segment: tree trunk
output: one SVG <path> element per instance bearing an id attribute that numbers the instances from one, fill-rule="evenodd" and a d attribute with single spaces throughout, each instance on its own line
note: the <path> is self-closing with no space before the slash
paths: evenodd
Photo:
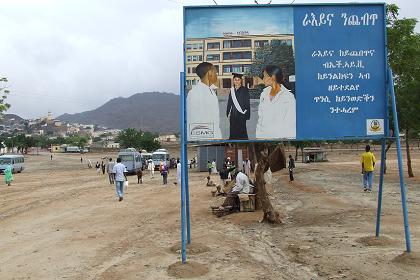
<path id="1" fill-rule="evenodd" d="M 295 151 L 295 161 L 297 161 L 298 153 L 298 148 L 299 150 L 298 146 L 296 146 Z"/>
<path id="2" fill-rule="evenodd" d="M 391 139 L 387 144 L 387 146 L 385 150 L 384 165 L 384 174 L 386 174 L 387 168 L 386 160 L 387 156 L 386 157 L 387 153 L 391 147 L 391 146 L 393 142 Z"/>
<path id="3" fill-rule="evenodd" d="M 302 163 L 304 163 L 304 159 L 303 146 L 300 148 L 301 150 Z"/>
<path id="4" fill-rule="evenodd" d="M 274 210 L 274 209 L 270 201 L 265 187 L 264 174 L 269 168 L 268 155 L 268 150 L 266 145 L 264 149 L 261 153 L 261 157 L 258 163 L 255 173 L 256 201 L 256 206 L 259 205 L 262 209 L 264 213 L 263 217 L 262 222 L 275 223 L 277 224 L 281 222 L 280 216 L 278 212 Z"/>
<path id="5" fill-rule="evenodd" d="M 249 156 L 249 158 L 251 162 L 251 169 L 254 173 L 255 171 L 255 163 L 257 162 L 257 158 L 255 149 L 255 145 L 253 144 L 248 144 Z"/>
<path id="6" fill-rule="evenodd" d="M 407 129 L 405 130 L 406 134 L 406 148 L 407 162 L 407 166 L 409 178 L 410 178 L 414 177 L 413 170 L 412 171 L 411 157 L 409 143 L 409 136 L 408 138 L 409 129 Z"/>
<path id="7" fill-rule="evenodd" d="M 238 155 L 238 144 L 236 143 L 234 143 L 235 159 L 235 164 L 236 170 L 239 170 Z"/>

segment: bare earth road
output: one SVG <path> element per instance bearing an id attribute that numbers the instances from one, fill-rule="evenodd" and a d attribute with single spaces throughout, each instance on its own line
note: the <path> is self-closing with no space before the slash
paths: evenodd
<path id="1" fill-rule="evenodd" d="M 270 187 L 273 205 L 284 215 L 284 224 L 279 226 L 260 224 L 261 212 L 233 214 L 219 219 L 212 215 L 208 205 L 218 203 L 210 194 L 211 188 L 205 187 L 205 173 L 191 172 L 190 177 L 192 228 L 192 241 L 207 246 L 210 250 L 201 254 L 189 255 L 189 260 L 204 264 L 210 271 L 200 279 L 420 279 L 420 265 L 417 259 L 397 258 L 405 249 L 400 198 L 395 155 L 389 155 L 389 174 L 385 177 L 382 233 L 385 237 L 374 244 L 369 237 L 374 234 L 375 226 L 377 191 L 370 194 L 362 193 L 358 152 L 352 153 L 333 153 L 329 155 L 330 162 L 315 164 L 297 164 L 296 182 L 289 183 L 285 172 L 277 172 Z M 98 174 L 85 163 L 80 164 L 80 155 L 57 154 L 52 161 L 45 155 L 26 156 L 27 168 L 22 174 L 16 174 L 12 186 L 0 185 L 0 279 L 174 279 L 167 274 L 168 266 L 178 261 L 180 256 L 169 249 L 180 240 L 179 219 L 179 188 L 174 185 L 175 171 L 170 172 L 168 187 L 163 187 L 158 173 L 153 180 L 146 174 L 143 184 L 138 185 L 134 176 L 129 177 L 129 187 L 123 202 L 116 201 L 114 187 L 109 184 L 106 175 Z M 409 214 L 414 252 L 420 252 L 420 152 L 413 151 L 414 173 L 419 177 L 407 179 Z M 84 155 L 96 161 L 101 155 Z"/>

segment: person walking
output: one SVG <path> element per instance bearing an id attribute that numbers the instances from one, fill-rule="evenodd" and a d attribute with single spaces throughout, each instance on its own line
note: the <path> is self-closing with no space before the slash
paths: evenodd
<path id="1" fill-rule="evenodd" d="M 212 163 L 209 161 L 208 160 L 207 167 L 209 175 L 210 177 L 212 170 Z"/>
<path id="2" fill-rule="evenodd" d="M 154 163 L 152 159 L 149 159 L 148 165 L 148 169 L 152 180 L 154 177 L 155 167 Z"/>
<path id="3" fill-rule="evenodd" d="M 106 167 L 103 160 L 102 159 L 101 165 L 101 169 L 104 176 L 106 168 Z"/>
<path id="4" fill-rule="evenodd" d="M 50 158 L 52 161 L 53 159 L 53 155 L 51 153 Z"/>
<path id="5" fill-rule="evenodd" d="M 181 170 L 182 166 L 181 168 L 181 163 L 179 157 L 177 160 L 176 170 L 177 168 L 177 182 L 180 187 L 181 185 L 181 176 L 182 178 Z"/>
<path id="6" fill-rule="evenodd" d="M 109 177 L 109 181 L 111 185 L 114 184 L 114 177 L 113 168 L 115 164 L 112 160 L 112 158 L 109 158 L 109 161 L 107 165 L 107 172 Z"/>
<path id="7" fill-rule="evenodd" d="M 166 162 L 161 161 L 160 164 L 159 170 L 160 170 L 161 175 L 163 179 L 163 185 L 166 185 L 167 184 L 168 170 Z"/>
<path id="8" fill-rule="evenodd" d="M 128 180 L 127 179 L 126 172 L 127 174 L 126 168 L 121 162 L 121 158 L 117 158 L 117 163 L 114 165 L 113 170 L 114 179 L 116 186 L 116 193 L 119 199 L 119 201 L 123 201 L 124 191 L 124 182 Z"/>
<path id="9" fill-rule="evenodd" d="M 374 154 L 370 151 L 370 145 L 366 145 L 365 150 L 365 151 L 361 156 L 361 163 L 363 178 L 363 183 L 364 191 L 369 193 L 372 192 L 373 176 L 374 168 L 376 161 Z"/>
<path id="10" fill-rule="evenodd" d="M 290 182 L 294 181 L 294 174 L 295 162 L 292 156 L 290 154 L 289 156 L 288 168 L 289 172 L 289 180 Z"/>
<path id="11" fill-rule="evenodd" d="M 4 176 L 5 182 L 9 187 L 11 184 L 11 183 L 13 180 L 12 168 L 11 164 L 8 164 L 5 170 L 4 171 Z"/>
<path id="12" fill-rule="evenodd" d="M 97 161 L 95 165 L 96 171 L 98 173 L 100 173 L 101 169 L 100 163 Z"/>
<path id="13" fill-rule="evenodd" d="M 83 158 L 81 156 L 80 161 L 82 164 L 83 162 Z"/>

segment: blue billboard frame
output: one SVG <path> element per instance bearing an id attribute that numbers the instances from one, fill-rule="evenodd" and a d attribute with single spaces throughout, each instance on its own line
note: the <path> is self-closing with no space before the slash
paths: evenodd
<path id="1" fill-rule="evenodd" d="M 348 137 L 305 139 L 298 139 L 292 140 L 288 139 L 258 140 L 218 140 L 196 141 L 189 141 L 187 135 L 186 94 L 186 79 L 185 75 L 186 71 L 185 20 L 186 9 L 213 8 L 217 6 L 183 6 L 183 72 L 180 73 L 180 95 L 181 101 L 180 108 L 181 150 L 181 230 L 181 257 L 182 263 L 186 263 L 187 259 L 186 252 L 186 245 L 191 243 L 190 209 L 189 204 L 188 170 L 187 161 L 187 145 L 194 144 L 202 145 L 207 144 L 230 143 L 243 143 L 292 141 L 310 140 L 314 141 L 343 140 L 381 140 L 381 158 L 380 175 L 378 193 L 378 200 L 375 235 L 379 238 L 381 220 L 382 198 L 385 158 L 385 148 L 387 139 L 396 139 L 397 151 L 403 214 L 406 245 L 406 251 L 411 253 L 411 241 L 408 217 L 408 211 L 406 203 L 406 189 L 403 176 L 403 168 L 401 146 L 399 135 L 399 130 L 392 72 L 388 66 L 387 57 L 386 14 L 386 3 L 337 3 L 305 4 L 291 4 L 247 5 L 217 5 L 218 8 L 274 7 L 285 7 L 318 6 L 322 7 L 327 6 L 380 6 L 383 10 L 384 57 L 385 67 L 384 71 L 385 91 L 385 101 L 383 105 L 385 110 L 384 131 L 384 135 L 372 135 L 364 137 Z M 388 98 L 391 97 L 391 104 L 394 122 L 394 136 L 389 135 L 389 118 L 388 109 L 389 103 Z"/>
<path id="2" fill-rule="evenodd" d="M 183 9 L 183 46 L 184 44 L 183 53 L 183 72 L 187 74 L 186 63 L 186 48 L 185 44 L 186 40 L 186 10 L 190 10 L 207 8 L 211 9 L 218 8 L 249 8 L 272 7 L 326 7 L 330 6 L 334 7 L 371 6 L 381 7 L 384 16 L 383 25 L 383 33 L 384 61 L 387 62 L 387 55 L 386 22 L 385 18 L 386 14 L 386 3 L 372 2 L 374 3 L 334 3 L 306 4 L 302 3 L 294 4 L 275 4 L 253 5 L 222 5 L 184 6 Z M 190 144 L 202 145 L 207 144 L 234 143 L 272 142 L 276 142 L 287 141 L 291 142 L 298 141 L 337 141 L 344 140 L 342 141 L 351 140 L 379 140 L 385 137 L 389 137 L 389 118 L 387 113 L 388 111 L 388 101 L 385 100 L 383 109 L 385 113 L 384 118 L 384 135 L 355 136 L 333 137 L 316 137 L 289 139 L 275 138 L 277 139 L 262 139 L 240 140 L 219 139 L 194 141 L 195 140 L 188 140 L 189 145 Z M 385 63 L 383 71 L 383 80 L 387 81 L 387 68 Z M 184 85 L 186 85 L 186 79 L 184 74 Z M 384 96 L 386 95 L 386 91 L 384 88 Z"/>

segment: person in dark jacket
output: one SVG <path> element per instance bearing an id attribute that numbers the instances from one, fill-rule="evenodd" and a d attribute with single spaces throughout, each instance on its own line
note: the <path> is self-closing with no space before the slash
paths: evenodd
<path id="1" fill-rule="evenodd" d="M 230 135 L 229 139 L 248 139 L 246 123 L 250 118 L 250 98 L 248 88 L 242 86 L 242 74 L 233 73 L 233 86 L 229 95 L 227 106 L 226 115 L 229 119 L 230 125 Z"/>
<path id="2" fill-rule="evenodd" d="M 295 180 L 294 179 L 293 172 L 294 172 L 295 164 L 293 157 L 290 154 L 289 157 L 289 164 L 288 162 L 289 176 L 290 182 Z"/>
<path id="3" fill-rule="evenodd" d="M 221 181 L 222 181 L 222 186 L 225 186 L 227 179 L 228 181 L 229 175 L 229 170 L 227 168 L 226 164 L 223 164 L 223 166 L 219 173 Z"/>
<path id="4" fill-rule="evenodd" d="M 106 170 L 105 166 L 106 167 L 103 160 L 101 163 L 101 169 L 104 176 L 105 173 L 105 168 Z"/>

